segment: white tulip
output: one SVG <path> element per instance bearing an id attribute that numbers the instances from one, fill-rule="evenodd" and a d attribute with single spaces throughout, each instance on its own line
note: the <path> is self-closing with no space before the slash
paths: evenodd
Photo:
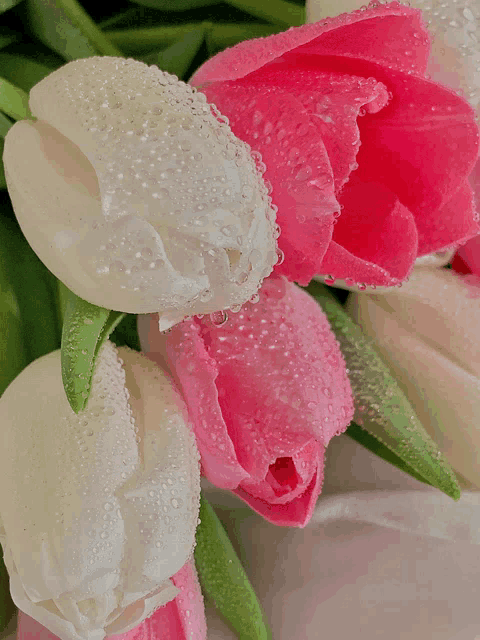
<path id="1" fill-rule="evenodd" d="M 0 400 L 0 423 L 2 427 L 0 503 L 0 538 L 9 575 L 12 598 L 20 609 L 38 621 L 63 640 L 96 640 L 131 629 L 179 593 L 170 579 L 192 556 L 198 516 L 200 484 L 199 457 L 180 396 L 165 373 L 145 357 L 125 348 L 117 349 L 107 341 L 99 355 L 87 408 L 77 415 L 71 410 L 63 389 L 59 350 L 34 361 L 11 383 Z"/>
<path id="2" fill-rule="evenodd" d="M 49 269 L 75 293 L 93 304 L 128 313 L 160 313 L 160 329 L 165 330 L 189 315 L 209 313 L 241 305 L 254 295 L 277 261 L 275 216 L 264 180 L 249 147 L 234 136 L 227 122 L 201 93 L 171 75 L 137 60 L 108 57 L 94 57 L 70 62 L 42 80 L 30 92 L 30 110 L 38 120 L 17 122 L 5 138 L 4 162 L 8 188 L 17 219 L 29 243 Z"/>
<path id="3" fill-rule="evenodd" d="M 468 481 L 466 485 L 480 488 L 480 430 L 477 425 L 480 411 L 480 290 L 450 270 L 422 268 L 414 271 L 409 280 L 402 287 L 380 295 L 352 294 L 347 301 L 347 309 L 366 335 L 371 338 L 408 398 L 421 422 L 454 468 Z"/>

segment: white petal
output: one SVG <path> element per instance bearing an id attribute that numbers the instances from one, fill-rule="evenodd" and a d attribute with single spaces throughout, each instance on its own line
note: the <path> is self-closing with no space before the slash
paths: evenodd
<path id="1" fill-rule="evenodd" d="M 79 60 L 69 63 L 40 82 L 31 90 L 30 108 L 39 121 L 16 123 L 6 137 L 4 157 L 9 192 L 22 230 L 41 259 L 73 292 L 96 305 L 132 313 L 159 312 L 167 318 L 211 312 L 244 303 L 255 293 L 276 262 L 275 215 L 268 198 L 266 187 L 246 144 L 238 140 L 201 93 L 160 70 L 137 61 L 108 57 Z"/>
<path id="2" fill-rule="evenodd" d="M 3 479 L 0 491 L 0 509 L 3 527 L 1 539 L 11 580 L 12 597 L 18 606 L 64 640 L 103 638 L 105 634 L 119 633 L 136 625 L 155 609 L 175 597 L 177 590 L 168 579 L 187 562 L 193 550 L 199 503 L 199 477 L 198 454 L 181 399 L 165 374 L 143 356 L 124 348 L 118 350 L 125 364 L 124 369 L 115 347 L 107 342 L 100 355 L 87 408 L 76 416 L 68 405 L 61 379 L 59 350 L 30 364 L 6 390 L 0 401 L 3 445 L 0 451 Z"/>

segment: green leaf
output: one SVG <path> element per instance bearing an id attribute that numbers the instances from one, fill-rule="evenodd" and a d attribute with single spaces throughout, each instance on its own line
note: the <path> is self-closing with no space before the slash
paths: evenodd
<path id="1" fill-rule="evenodd" d="M 3 553 L 0 546 L 0 632 L 3 632 L 17 610 L 10 596 L 9 579 L 8 573 L 3 560 Z"/>
<path id="2" fill-rule="evenodd" d="M 181 79 L 188 71 L 205 38 L 206 28 L 202 23 L 198 28 L 189 32 L 184 35 L 176 42 L 165 50 L 150 54 L 142 59 L 148 64 L 154 64 L 163 70 L 175 75 Z"/>
<path id="3" fill-rule="evenodd" d="M 196 8 L 218 4 L 224 0 L 132 0 L 140 5 L 164 11 L 183 11 Z"/>
<path id="4" fill-rule="evenodd" d="M 37 38 L 68 61 L 86 57 L 102 55 L 123 57 L 122 52 L 115 47 L 91 19 L 79 3 L 74 0 L 26 0 L 29 27 Z"/>
<path id="5" fill-rule="evenodd" d="M 410 474 L 410 469 L 416 473 L 415 477 L 439 489 L 457 501 L 460 496 L 460 488 L 454 471 L 418 419 L 411 405 L 373 345 L 325 286 L 313 280 L 306 289 L 321 306 L 326 314 L 338 341 L 345 360 L 354 397 L 355 409 L 354 422 L 383 446 L 373 445 L 371 438 L 364 437 L 361 443 L 369 449 L 384 459 L 395 464 L 395 459 L 386 455 L 386 450 L 390 451 L 406 465 L 403 470 Z M 358 442 L 362 434 L 353 426 L 350 432 Z"/>
<path id="6" fill-rule="evenodd" d="M 207 47 L 210 56 L 220 50 L 234 45 L 245 40 L 268 36 L 279 32 L 283 29 L 277 26 L 252 23 L 234 24 L 227 24 L 215 24 L 207 31 L 206 36 Z"/>
<path id="7" fill-rule="evenodd" d="M 5 27 L 0 27 L 0 50 L 7 46 L 17 41 L 21 38 L 20 34 L 9 29 Z"/>
<path id="8" fill-rule="evenodd" d="M 51 73 L 54 69 L 27 57 L 14 54 L 0 52 L 0 67 L 3 77 L 20 88 L 27 92 L 36 84 L 45 77 Z"/>
<path id="9" fill-rule="evenodd" d="M 139 340 L 137 325 L 137 316 L 132 314 L 126 314 L 125 316 L 116 327 L 110 336 L 110 340 L 118 347 L 123 346 L 127 346 L 132 349 L 139 352 L 141 351 L 140 338 Z"/>
<path id="10" fill-rule="evenodd" d="M 257 0 L 225 0 L 229 5 L 242 10 L 256 17 L 282 27 L 299 26 L 305 24 L 306 20 L 305 8 L 295 4 L 281 0 L 263 0 L 260 2 Z"/>
<path id="11" fill-rule="evenodd" d="M 192 32 L 207 28 L 204 22 L 196 22 L 170 26 L 135 29 L 126 29 L 107 31 L 106 33 L 113 44 L 121 49 L 127 54 L 145 54 L 151 52 L 156 49 L 161 49 L 174 44 Z"/>
<path id="12" fill-rule="evenodd" d="M 10 269 L 20 310 L 24 344 L 28 360 L 30 362 L 60 347 L 61 335 L 58 320 L 56 297 L 56 279 L 40 260 L 25 239 L 16 223 L 9 238 L 8 248 L 10 252 Z"/>
<path id="13" fill-rule="evenodd" d="M 0 111 L 2 111 L 9 116 L 16 120 L 32 118 L 32 115 L 28 106 L 28 94 L 18 87 L 14 85 L 4 78 L 0 78 Z"/>
<path id="14" fill-rule="evenodd" d="M 203 594 L 212 599 L 218 610 L 238 636 L 239 640 L 270 640 L 271 634 L 260 604 L 244 570 L 223 527 L 214 510 L 202 494 L 200 500 L 200 522 L 196 534 L 195 561 Z"/>
<path id="15" fill-rule="evenodd" d="M 64 318 L 61 347 L 61 357 L 62 377 L 65 391 L 71 407 L 76 414 L 86 407 L 90 391 L 92 377 L 94 372 L 95 362 L 101 347 L 115 327 L 121 321 L 125 314 L 96 306 L 78 297 L 71 291 L 67 289 L 64 313 Z"/>
<path id="16" fill-rule="evenodd" d="M 17 294 L 18 290 L 14 286 L 14 280 L 15 274 L 11 272 L 12 262 L 15 258 L 15 227 L 11 220 L 0 215 L 0 395 L 20 372 L 29 364 L 24 338 L 20 307 Z"/>
<path id="17" fill-rule="evenodd" d="M 0 13 L 2 13 L 13 7 L 17 5 L 22 0 L 0 0 Z"/>

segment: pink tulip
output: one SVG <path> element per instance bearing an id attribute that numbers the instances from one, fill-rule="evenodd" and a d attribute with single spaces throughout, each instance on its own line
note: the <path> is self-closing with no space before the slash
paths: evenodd
<path id="1" fill-rule="evenodd" d="M 233 132 L 261 154 L 267 169 L 263 176 L 271 182 L 273 203 L 279 207 L 277 220 L 282 230 L 278 245 L 285 255 L 285 262 L 275 270 L 304 285 L 317 273 L 357 283 L 389 286 L 406 280 L 417 257 L 458 245 L 479 233 L 474 213 L 472 188 L 467 181 L 478 155 L 478 130 L 473 109 L 455 92 L 427 78 L 426 71 L 431 42 L 420 11 L 392 1 L 296 28 L 269 37 L 243 42 L 209 59 L 190 80 L 229 118 Z"/>
<path id="2" fill-rule="evenodd" d="M 176 598 L 157 610 L 148 618 L 135 628 L 122 634 L 108 636 L 107 640 L 206 640 L 207 633 L 203 599 L 193 560 L 189 560 L 171 579 L 180 592 Z M 61 640 L 38 622 L 20 610 L 18 616 L 17 640 Z"/>
<path id="3" fill-rule="evenodd" d="M 259 303 L 245 305 L 239 314 L 231 314 L 224 326 L 215 326 L 211 320 L 194 318 L 175 327 L 167 334 L 160 334 L 156 315 L 140 320 L 139 329 L 144 351 L 155 362 L 167 362 L 183 392 L 194 428 L 201 457 L 202 472 L 215 486 L 231 490 L 271 523 L 287 526 L 305 526 L 310 518 L 322 486 L 325 448 L 332 437 L 343 432 L 353 416 L 353 399 L 343 357 L 325 315 L 310 296 L 283 278 L 270 278 L 261 286 Z"/>

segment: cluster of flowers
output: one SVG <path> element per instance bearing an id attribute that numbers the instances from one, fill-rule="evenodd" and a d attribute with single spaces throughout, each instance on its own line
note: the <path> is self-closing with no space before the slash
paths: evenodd
<path id="1" fill-rule="evenodd" d="M 408 368 L 416 373 L 404 384 L 419 416 L 428 412 L 422 393 L 426 393 L 439 414 L 437 440 L 451 462 L 473 485 L 480 486 L 473 427 L 480 410 L 477 397 L 459 407 L 445 399 L 444 385 L 466 385 L 476 393 L 480 369 L 471 348 L 477 343 L 472 299 L 465 296 L 477 282 L 428 265 L 446 263 L 456 248 L 480 234 L 470 177 L 478 156 L 479 137 L 473 109 L 458 94 L 426 77 L 430 43 L 420 12 L 394 2 L 310 24 L 226 50 L 205 63 L 187 85 L 157 68 L 118 58 L 90 58 L 69 63 L 40 82 L 31 92 L 30 107 L 36 120 L 18 122 L 6 136 L 4 158 L 9 193 L 23 233 L 44 264 L 79 297 L 108 309 L 138 314 L 143 355 L 107 342 L 101 349 L 86 409 L 75 415 L 65 398 L 58 351 L 32 362 L 6 390 L 0 402 L 3 437 L 0 536 L 16 605 L 30 617 L 20 616 L 20 634 L 35 631 L 38 621 L 63 640 L 93 640 L 117 634 L 128 640 L 159 630 L 158 637 L 205 639 L 206 629 L 201 595 L 192 557 L 199 510 L 200 476 L 235 493 L 266 520 L 279 525 L 305 527 L 322 487 L 325 449 L 332 437 L 346 431 L 355 408 L 344 359 L 324 312 L 300 286 L 321 275 L 327 284 L 344 280 L 347 287 L 392 287 L 351 297 L 348 310 L 379 345 L 400 379 Z M 462 247 L 456 261 L 459 270 L 479 271 L 472 243 Z M 463 420 L 462 437 L 448 439 L 441 424 Z M 449 342 L 450 324 L 464 321 L 456 343 Z M 451 321 L 450 305 L 460 314 Z"/>

